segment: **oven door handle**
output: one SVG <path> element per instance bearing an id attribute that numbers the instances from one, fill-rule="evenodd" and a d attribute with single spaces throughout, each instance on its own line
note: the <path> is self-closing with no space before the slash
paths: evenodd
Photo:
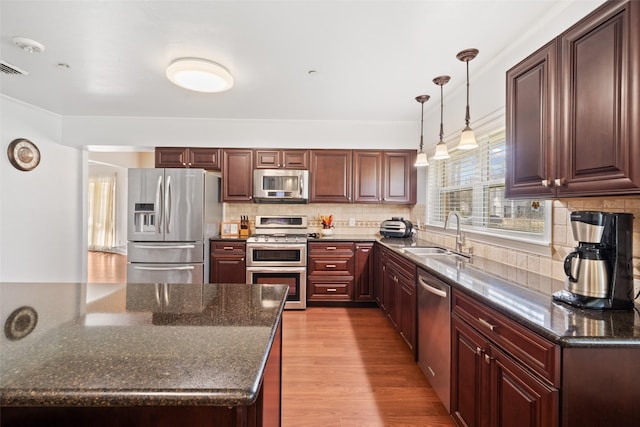
<path id="1" fill-rule="evenodd" d="M 247 243 L 247 250 L 262 250 L 266 249 L 268 250 L 273 249 L 277 250 L 290 249 L 306 249 L 307 244 L 298 244 L 294 243 L 292 244 L 284 243 L 286 244 L 274 243 L 275 244 L 263 243 L 255 244 Z"/>
<path id="2" fill-rule="evenodd" d="M 302 272 L 306 271 L 306 267 L 246 267 L 247 272 L 263 272 L 267 273 L 274 272 L 290 272 L 295 271 Z"/>

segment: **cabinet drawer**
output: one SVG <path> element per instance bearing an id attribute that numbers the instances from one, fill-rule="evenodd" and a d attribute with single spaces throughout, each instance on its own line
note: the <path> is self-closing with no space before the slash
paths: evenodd
<path id="1" fill-rule="evenodd" d="M 515 359 L 550 382 L 555 387 L 560 387 L 560 347 L 534 333 L 525 327 L 481 303 L 475 301 L 470 297 L 454 290 L 452 302 L 452 310 L 465 320 L 473 327 L 504 350 Z"/>
<path id="2" fill-rule="evenodd" d="M 237 254 L 244 255 L 246 251 L 246 242 L 217 242 L 211 242 L 211 246 L 210 249 L 212 254 L 219 255 L 233 255 Z"/>
<path id="3" fill-rule="evenodd" d="M 342 255 L 354 255 L 354 243 L 350 242 L 335 242 L 329 243 L 309 242 L 308 247 L 309 255 Z"/>
<path id="4" fill-rule="evenodd" d="M 341 276 L 328 280 L 324 278 L 320 280 L 311 278 L 308 281 L 308 300 L 313 301 L 313 300 L 324 301 L 332 300 L 337 301 L 351 301 L 353 297 L 353 276 Z"/>
<path id="5" fill-rule="evenodd" d="M 322 274 L 329 274 L 334 273 L 344 275 L 353 274 L 354 268 L 353 257 L 330 258 L 326 257 L 310 257 L 309 259 L 308 266 L 309 274 L 319 273 Z"/>

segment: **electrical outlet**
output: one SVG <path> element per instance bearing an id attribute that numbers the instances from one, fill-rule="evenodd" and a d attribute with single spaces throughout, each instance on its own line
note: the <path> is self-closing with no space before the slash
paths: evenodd
<path id="1" fill-rule="evenodd" d="M 356 222 L 355 218 L 349 218 L 349 225 L 350 227 L 354 227 L 356 226 Z"/>

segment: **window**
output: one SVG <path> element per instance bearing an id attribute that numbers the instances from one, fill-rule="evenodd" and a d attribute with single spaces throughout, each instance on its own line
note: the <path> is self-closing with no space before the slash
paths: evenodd
<path id="1" fill-rule="evenodd" d="M 505 134 L 504 127 L 477 137 L 479 148 L 467 151 L 463 150 L 452 151 L 450 159 L 430 162 L 428 174 L 428 205 L 427 220 L 430 225 L 442 226 L 448 214 L 452 211 L 457 211 L 460 215 L 462 224 L 466 230 L 524 240 L 533 240 L 543 243 L 548 242 L 549 234 L 546 228 L 546 211 L 550 211 L 549 204 L 539 200 L 505 200 Z"/>

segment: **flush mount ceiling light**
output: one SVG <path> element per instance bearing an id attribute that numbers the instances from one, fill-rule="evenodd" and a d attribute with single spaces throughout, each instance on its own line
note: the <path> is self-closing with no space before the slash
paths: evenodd
<path id="1" fill-rule="evenodd" d="M 457 59 L 466 63 L 467 83 L 467 100 L 465 121 L 466 125 L 462 132 L 460 141 L 457 148 L 467 150 L 477 148 L 478 146 L 473 130 L 469 127 L 470 118 L 469 95 L 469 62 L 476 57 L 479 52 L 477 49 L 472 48 L 470 49 L 466 49 L 460 52 L 456 55 Z"/>
<path id="2" fill-rule="evenodd" d="M 429 95 L 420 95 L 415 98 L 417 102 L 421 103 L 422 107 L 421 124 L 421 129 L 420 138 L 419 149 L 414 166 L 419 167 L 424 166 L 428 166 L 427 154 L 423 150 L 423 126 L 424 106 L 424 102 L 428 101 L 430 97 Z"/>
<path id="3" fill-rule="evenodd" d="M 39 53 L 45 50 L 45 46 L 38 42 L 24 37 L 13 37 L 12 42 L 18 47 L 24 51 L 28 53 Z"/>
<path id="4" fill-rule="evenodd" d="M 433 158 L 439 160 L 446 159 L 450 157 L 447 147 L 443 140 L 443 86 L 450 81 L 450 76 L 442 75 L 444 76 L 439 76 L 433 79 L 434 83 L 440 86 L 441 96 L 441 116 L 439 137 L 439 141 L 436 146 L 435 154 Z"/>
<path id="5" fill-rule="evenodd" d="M 208 60 L 195 58 L 183 58 L 176 60 L 170 64 L 166 71 L 166 75 L 169 80 L 175 84 L 183 88 L 194 91 L 211 93 L 229 90 L 233 86 L 234 80 L 230 73 L 222 66 L 214 62 Z"/>

